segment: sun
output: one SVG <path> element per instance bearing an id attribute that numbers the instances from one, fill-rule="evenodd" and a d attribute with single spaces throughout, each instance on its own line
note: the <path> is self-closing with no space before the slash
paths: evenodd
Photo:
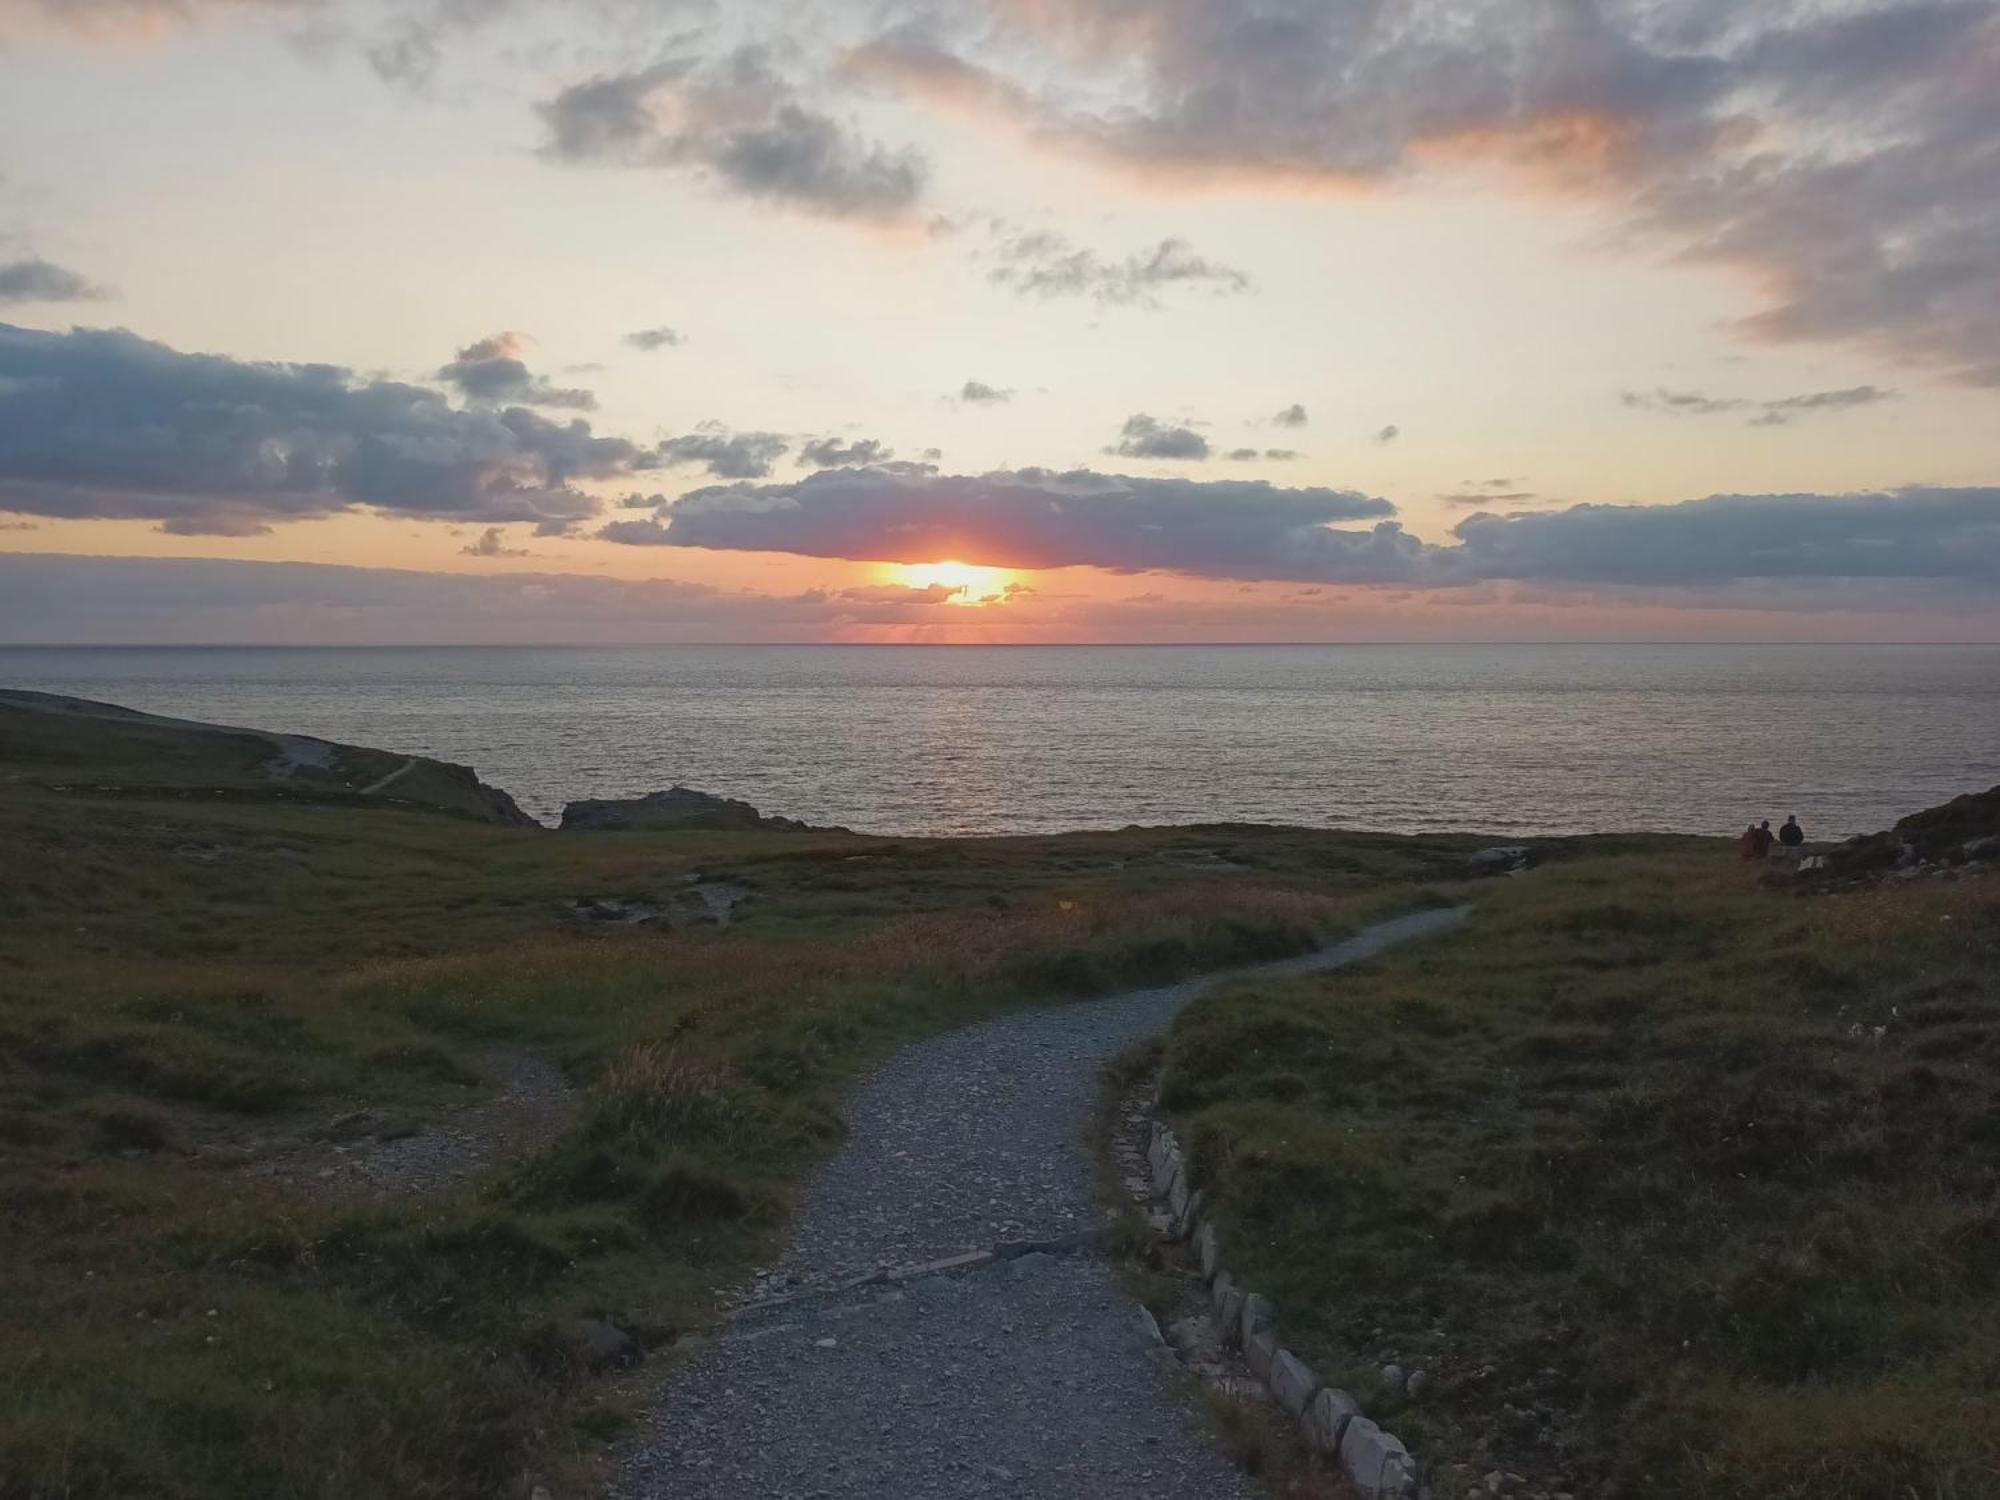
<path id="1" fill-rule="evenodd" d="M 965 564 L 954 560 L 920 564 L 898 564 L 893 566 L 894 581 L 910 588 L 923 589 L 942 587 L 952 591 L 949 603 L 961 605 L 976 605 L 1003 594 L 1015 581 L 1014 575 L 1004 569 Z"/>

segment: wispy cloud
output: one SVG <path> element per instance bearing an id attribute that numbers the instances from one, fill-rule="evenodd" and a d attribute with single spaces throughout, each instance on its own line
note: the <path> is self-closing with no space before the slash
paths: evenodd
<path id="1" fill-rule="evenodd" d="M 626 345 L 645 352 L 655 352 L 663 349 L 680 347 L 685 341 L 683 334 L 673 327 L 663 325 L 634 331 L 625 335 L 623 341 Z"/>
<path id="2" fill-rule="evenodd" d="M 657 449 L 657 462 L 665 466 L 700 465 L 717 478 L 752 479 L 769 476 L 778 459 L 789 450 L 789 440 L 780 434 L 762 431 L 732 432 L 717 423 L 704 423 L 697 431 L 663 441 Z"/>
<path id="3" fill-rule="evenodd" d="M 1164 423 L 1144 412 L 1128 417 L 1123 426 L 1118 443 L 1105 451 L 1118 456 L 1183 461 L 1205 460 L 1210 456 L 1211 447 L 1205 436 L 1187 426 Z"/>
<path id="4" fill-rule="evenodd" d="M 59 303 L 99 300 L 111 295 L 110 291 L 79 273 L 37 257 L 30 257 L 0 263 L 0 304 Z"/>
<path id="5" fill-rule="evenodd" d="M 1163 306 L 1163 294 L 1171 289 L 1186 288 L 1223 296 L 1247 293 L 1253 284 L 1246 272 L 1199 256 L 1185 240 L 1169 238 L 1118 259 L 1108 259 L 1055 232 L 1002 233 L 992 253 L 996 263 L 988 272 L 990 280 L 1023 295 L 1044 300 L 1070 297 L 1087 298 L 1100 304 L 1156 309 Z"/>
<path id="6" fill-rule="evenodd" d="M 1771 399 L 1714 396 L 1703 392 L 1659 387 L 1647 391 L 1627 390 L 1620 393 L 1620 401 L 1628 408 L 1681 416 L 1744 415 L 1750 426 L 1785 426 L 1798 417 L 1854 410 L 1896 399 L 1898 392 L 1870 384 Z"/>
<path id="7" fill-rule="evenodd" d="M 830 218 L 883 221 L 905 218 L 923 195 L 928 175 L 926 158 L 912 148 L 892 148 L 863 138 L 854 126 L 808 104 L 797 85 L 777 72 L 764 49 L 745 46 L 717 63 L 682 56 L 630 72 L 601 75 L 563 89 L 540 109 L 549 132 L 545 153 L 552 160 L 575 164 L 607 164 L 692 174 L 720 192 Z"/>
<path id="8" fill-rule="evenodd" d="M 968 379 L 958 393 L 957 399 L 967 404 L 992 405 L 1007 403 L 1013 400 L 1015 393 L 1012 389 L 999 388 L 975 379 Z"/>
<path id="9" fill-rule="evenodd" d="M 516 404 L 593 411 L 597 404 L 594 394 L 586 389 L 557 387 L 531 372 L 521 357 L 529 342 L 527 336 L 513 331 L 505 331 L 481 339 L 459 350 L 455 358 L 439 370 L 435 377 L 472 401 L 500 404 Z"/>

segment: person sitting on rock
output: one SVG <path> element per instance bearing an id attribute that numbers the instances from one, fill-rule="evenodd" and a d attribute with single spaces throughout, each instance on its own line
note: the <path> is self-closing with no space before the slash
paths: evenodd
<path id="1" fill-rule="evenodd" d="M 1805 838 L 1802 828 L 1795 815 L 1790 815 L 1778 831 L 1778 841 L 1789 851 L 1796 853 L 1803 845 Z"/>
<path id="2" fill-rule="evenodd" d="M 1755 823 L 1750 823 L 1738 840 L 1740 856 L 1745 861 L 1755 860 L 1759 855 L 1758 829 Z"/>
<path id="3" fill-rule="evenodd" d="M 1767 858 L 1775 841 L 1775 837 L 1768 820 L 1763 820 L 1753 832 L 1755 846 L 1753 858 L 1762 859 Z"/>

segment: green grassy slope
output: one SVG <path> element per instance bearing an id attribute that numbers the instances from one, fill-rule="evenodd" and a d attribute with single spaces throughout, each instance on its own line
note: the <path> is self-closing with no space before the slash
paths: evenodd
<path id="1" fill-rule="evenodd" d="M 1431 1465 L 1440 1497 L 1482 1494 L 1488 1472 L 1523 1474 L 1530 1489 L 1592 1496 L 1951 1500 L 2000 1496 L 2000 878 L 1937 878 L 1802 899 L 1721 851 L 1578 861 L 1484 887 L 1474 920 L 1451 940 L 1390 955 L 1361 973 L 1232 991 L 1184 1015 L 1166 1050 L 1164 1096 L 1220 1213 L 1232 1271 L 1287 1310 L 1284 1335 L 1332 1377 L 1363 1391 Z M 1387 1358 L 1433 1377 L 1420 1400 L 1380 1388 Z"/>
<path id="2" fill-rule="evenodd" d="M 610 1316 L 661 1357 L 710 1315 L 710 1293 L 771 1249 L 799 1178 L 837 1137 L 839 1089 L 867 1060 L 901 1040 L 1007 1006 L 1079 995 L 1302 948 L 1460 868 L 1469 839 L 1409 840 L 1258 829 L 1165 830 L 1021 840 L 904 841 L 809 833 L 554 834 L 356 796 L 346 785 L 309 797 L 264 778 L 264 738 L 0 711 L 0 1353 L 0 1497 L 526 1496 L 522 1478 L 585 1468 L 644 1386 L 589 1370 L 569 1329 L 580 1315 Z M 513 1057 L 552 1061 L 578 1088 L 570 1126 L 514 1145 L 448 1191 L 379 1201 L 327 1191 L 316 1173 L 342 1164 L 328 1124 L 359 1109 L 424 1131 L 493 1096 Z M 731 927 L 603 927 L 578 921 L 574 900 L 609 895 L 671 909 L 698 875 L 750 891 Z"/>
<path id="3" fill-rule="evenodd" d="M 483 786 L 468 768 L 428 759 L 293 736 L 238 729 L 152 715 L 92 701 L 16 690 L 0 690 L 0 776 L 13 783 L 100 795 L 172 795 L 206 800 L 341 801 L 368 797 L 383 804 L 450 812 L 486 821 L 524 825 L 528 821 L 505 795 Z"/>

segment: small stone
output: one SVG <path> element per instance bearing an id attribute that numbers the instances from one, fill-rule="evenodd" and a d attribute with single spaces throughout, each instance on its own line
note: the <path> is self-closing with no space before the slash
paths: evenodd
<path id="1" fill-rule="evenodd" d="M 1383 1366 L 1380 1373 L 1380 1378 L 1385 1389 L 1393 1393 L 1403 1391 L 1407 1373 L 1400 1364 L 1390 1363 Z"/>
<path id="2" fill-rule="evenodd" d="M 816 1348 L 825 1349 L 832 1349 L 837 1347 L 837 1339 L 833 1337 L 824 1337 L 814 1341 Z"/>
<path id="3" fill-rule="evenodd" d="M 1410 1372 L 1404 1387 L 1407 1394 L 1412 1400 L 1419 1398 L 1430 1383 L 1430 1377 L 1426 1371 L 1420 1369 Z"/>
<path id="4" fill-rule="evenodd" d="M 571 1331 L 585 1363 L 593 1368 L 630 1363 L 638 1358 L 641 1352 L 638 1343 L 626 1332 L 607 1320 L 599 1319 L 582 1319 L 571 1325 Z"/>

